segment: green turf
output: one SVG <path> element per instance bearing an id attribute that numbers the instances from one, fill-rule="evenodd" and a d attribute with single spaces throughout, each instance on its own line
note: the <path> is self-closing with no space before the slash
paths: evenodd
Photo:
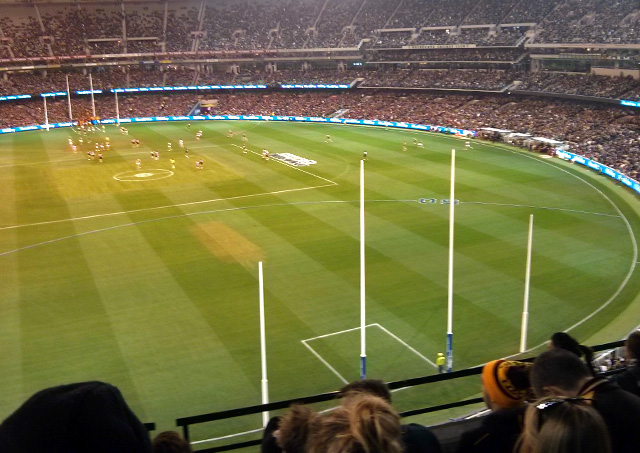
<path id="1" fill-rule="evenodd" d="M 0 237 L 2 388 L 0 417 L 4 418 L 36 390 L 61 383 L 99 378 L 119 386 L 139 417 L 170 430 L 176 418 L 260 403 L 260 363 L 258 301 L 258 261 L 264 261 L 268 367 L 271 401 L 335 390 L 359 374 L 360 324 L 359 162 L 366 149 L 366 261 L 369 376 L 392 381 L 436 372 L 430 361 L 444 348 L 447 310 L 448 207 L 451 148 L 457 147 L 456 194 L 454 329 L 455 369 L 518 353 L 529 215 L 534 217 L 529 347 L 541 345 L 553 331 L 568 329 L 585 343 L 618 340 L 640 322 L 634 232 L 640 227 L 636 195 L 612 181 L 571 164 L 522 151 L 477 142 L 469 151 L 454 137 L 373 128 L 301 124 L 209 122 L 192 124 L 131 125 L 128 137 L 113 127 L 88 137 L 95 141 L 109 134 L 112 145 L 103 163 L 87 160 L 85 150 L 73 155 L 66 140 L 79 138 L 71 129 L 0 136 Z M 477 395 L 477 379 L 468 380 L 396 393 L 395 402 L 401 411 Z M 257 428 L 261 420 L 254 416 L 195 429 L 196 439 Z M 264 147 L 274 153 L 288 152 L 318 162 L 298 169 L 259 157 Z M 250 153 L 242 154 L 240 132 L 248 132 Z M 178 139 L 185 139 L 191 158 L 178 149 Z M 133 149 L 128 140 L 140 138 L 143 147 Z M 162 154 L 156 163 L 148 155 L 154 148 Z M 424 149 L 411 145 L 414 136 L 425 143 Z M 203 158 L 205 170 L 195 169 L 194 161 Z M 195 141 L 195 130 L 203 129 L 203 140 Z M 176 169 L 170 174 L 169 156 L 176 160 Z M 437 203 L 419 203 L 420 198 L 435 198 Z M 134 176 L 146 172 L 156 175 L 150 179 Z M 139 172 L 134 165 L 138 157 L 144 164 Z M 334 143 L 323 143 L 329 131 Z"/>

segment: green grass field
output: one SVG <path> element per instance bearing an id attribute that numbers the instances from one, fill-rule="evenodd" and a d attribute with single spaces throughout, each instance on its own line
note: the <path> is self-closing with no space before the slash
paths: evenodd
<path id="1" fill-rule="evenodd" d="M 567 329 L 586 344 L 621 339 L 640 322 L 639 279 L 636 272 L 636 235 L 640 225 L 636 195 L 612 181 L 576 166 L 523 151 L 476 142 L 469 151 L 455 137 L 362 127 L 252 122 L 211 122 L 194 124 L 131 125 L 129 136 L 122 136 L 114 125 L 85 139 L 100 140 L 109 135 L 112 145 L 103 162 L 86 160 L 87 144 L 75 155 L 66 140 L 80 138 L 72 129 L 0 135 L 0 276 L 1 418 L 5 417 L 37 390 L 62 383 L 95 379 L 117 384 L 141 420 L 156 422 L 159 429 L 172 429 L 176 418 L 260 403 L 260 370 L 258 262 L 264 261 L 268 369 L 271 401 L 336 390 L 343 382 L 358 378 L 360 342 L 359 179 L 360 158 L 366 149 L 366 244 L 368 376 L 390 381 L 435 373 L 435 353 L 445 350 L 449 206 L 440 201 L 449 198 L 450 149 L 457 147 L 454 291 L 454 368 L 461 369 L 517 353 L 519 347 L 529 215 L 534 214 L 529 347 L 538 347 L 555 331 Z M 479 389 L 476 380 L 396 393 L 396 406 L 405 410 L 476 395 Z M 260 427 L 258 415 L 195 430 L 195 439 Z M 298 168 L 259 157 L 263 147 L 274 153 L 288 152 L 318 163 Z M 242 154 L 240 132 L 247 131 L 250 153 Z M 180 138 L 190 147 L 190 159 L 177 148 Z M 161 151 L 159 162 L 148 157 L 152 148 Z M 129 146 L 131 137 L 143 141 L 138 150 Z M 195 169 L 194 161 L 202 158 L 205 169 Z M 423 149 L 412 145 L 414 136 L 424 143 Z M 203 140 L 194 140 L 197 129 L 203 129 Z M 437 203 L 419 203 L 420 198 L 434 198 Z M 333 143 L 323 142 L 330 132 Z M 177 160 L 173 171 L 168 158 Z"/>

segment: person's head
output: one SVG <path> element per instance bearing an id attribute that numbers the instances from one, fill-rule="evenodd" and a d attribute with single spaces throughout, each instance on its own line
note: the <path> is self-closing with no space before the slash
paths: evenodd
<path id="1" fill-rule="evenodd" d="M 536 358 L 531 369 L 530 379 L 535 395 L 539 398 L 547 396 L 575 396 L 585 381 L 591 377 L 591 373 L 585 364 L 574 354 L 563 349 L 554 348 L 546 351 Z"/>
<path id="2" fill-rule="evenodd" d="M 294 404 L 284 416 L 279 420 L 279 429 L 273 434 L 276 438 L 276 444 L 284 451 L 288 453 L 300 453 L 307 452 L 310 444 L 317 430 L 319 422 L 319 416 L 314 410 L 307 406 L 299 404 Z"/>
<path id="3" fill-rule="evenodd" d="M 486 364 L 483 368 L 481 379 L 482 379 L 483 394 L 487 406 L 494 411 L 499 409 L 515 407 L 522 405 L 527 400 L 532 398 L 532 395 L 529 375 L 531 364 L 525 362 L 502 360 L 495 360 Z"/>
<path id="4" fill-rule="evenodd" d="M 0 425 L 0 451 L 10 451 L 14 453 L 72 453 L 117 451 L 121 453 L 142 453 L 151 452 L 151 444 L 147 430 L 130 408 L 118 388 L 106 383 L 94 381 L 57 386 L 41 390 L 32 396 Z"/>
<path id="5" fill-rule="evenodd" d="M 343 386 L 340 390 L 340 397 L 344 400 L 348 400 L 350 397 L 360 393 L 364 393 L 380 397 L 391 404 L 391 393 L 387 385 L 383 381 L 375 379 L 359 379 Z"/>
<path id="6" fill-rule="evenodd" d="M 636 359 L 636 360 L 640 359 L 640 330 L 636 330 L 627 337 L 626 344 L 626 357 L 629 359 Z"/>
<path id="7" fill-rule="evenodd" d="M 528 407 L 525 416 L 524 428 L 521 438 L 519 451 L 523 453 L 611 453 L 611 443 L 607 428 L 601 416 L 594 408 L 589 405 L 590 401 L 580 398 L 544 398 Z"/>
<path id="8" fill-rule="evenodd" d="M 152 441 L 152 447 L 153 453 L 192 453 L 193 451 L 189 442 L 182 437 L 177 431 L 165 431 L 158 434 Z"/>
<path id="9" fill-rule="evenodd" d="M 582 345 L 575 339 L 566 333 L 564 332 L 556 332 L 551 337 L 549 344 L 549 348 L 558 348 L 566 350 L 574 354 L 579 357 L 584 357 L 585 361 L 590 364 L 593 360 L 593 351 L 589 347 Z"/>
<path id="10" fill-rule="evenodd" d="M 402 431 L 399 415 L 388 402 L 381 398 L 364 393 L 359 393 L 342 406 L 323 417 L 318 432 L 313 441 L 310 451 L 312 453 L 366 453 L 371 452 L 402 453 L 401 435 Z"/>

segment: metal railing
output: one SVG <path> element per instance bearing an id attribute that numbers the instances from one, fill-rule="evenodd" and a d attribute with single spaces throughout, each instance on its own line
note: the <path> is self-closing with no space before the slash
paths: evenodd
<path id="1" fill-rule="evenodd" d="M 329 401 L 337 399 L 341 393 L 337 391 L 258 405 L 180 418 L 176 420 L 176 426 L 182 427 L 184 438 L 189 440 L 189 426 L 270 411 L 288 408 L 293 403 L 309 404 Z M 419 377 L 386 383 L 390 390 L 412 387 L 457 379 L 481 374 L 483 366 L 480 366 L 448 373 Z M 479 397 L 401 412 L 400 416 L 405 417 L 435 412 L 480 403 L 484 400 Z M 205 452 L 209 453 L 227 451 L 260 445 L 261 439 L 252 439 L 252 440 L 198 450 L 199 453 Z M 593 352 L 611 350 L 623 346 L 624 340 L 602 344 L 592 347 Z M 532 357 L 518 360 L 525 361 L 532 361 L 536 358 Z"/>

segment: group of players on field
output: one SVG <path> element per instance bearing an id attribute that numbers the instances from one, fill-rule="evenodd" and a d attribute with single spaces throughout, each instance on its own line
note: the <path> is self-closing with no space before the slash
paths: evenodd
<path id="1" fill-rule="evenodd" d="M 74 153 L 84 146 L 86 137 L 87 144 L 93 143 L 88 133 L 90 132 L 97 133 L 99 128 L 90 124 L 82 125 L 78 127 L 77 131 L 80 136 L 76 145 L 70 137 L 68 140 L 69 145 Z M 87 160 L 98 160 L 101 164 L 104 160 L 104 152 L 110 149 L 110 139 L 107 135 L 103 141 L 96 141 L 94 146 L 87 151 Z M 246 132 L 241 132 L 241 139 L 242 143 L 241 147 L 243 154 L 247 154 L 248 150 L 248 138 Z M 182 139 L 178 141 L 178 148 L 183 151 L 186 158 L 190 158 L 189 154 L 189 150 Z M 204 160 L 200 158 L 195 161 L 195 168 L 198 170 L 204 170 Z M 150 152 L 151 159 L 158 161 L 160 157 L 160 153 L 156 149 Z M 413 147 L 422 148 L 425 146 L 417 138 L 413 138 Z M 261 156 L 264 160 L 269 160 L 270 154 L 267 149 L 262 149 Z M 131 144 L 134 149 L 140 147 L 140 139 L 131 139 Z M 143 163 L 139 157 L 135 162 L 136 169 L 141 170 Z M 240 133 L 229 130 L 227 134 L 227 138 L 232 138 Z M 472 149 L 471 142 L 465 136 L 465 149 Z M 169 162 L 172 169 L 176 168 L 176 160 L 170 157 Z M 333 143 L 331 136 L 326 133 L 324 143 Z M 195 135 L 196 140 L 200 140 L 203 134 L 202 130 L 198 130 Z M 119 127 L 121 134 L 128 135 L 129 130 L 124 127 Z M 402 151 L 406 152 L 409 149 L 406 141 L 402 143 Z M 173 148 L 172 142 L 167 142 L 167 152 L 171 152 Z M 367 151 L 363 151 L 363 160 L 367 160 Z M 187 131 L 191 131 L 191 123 L 187 123 Z M 101 127 L 102 133 L 107 133 L 103 124 Z"/>

